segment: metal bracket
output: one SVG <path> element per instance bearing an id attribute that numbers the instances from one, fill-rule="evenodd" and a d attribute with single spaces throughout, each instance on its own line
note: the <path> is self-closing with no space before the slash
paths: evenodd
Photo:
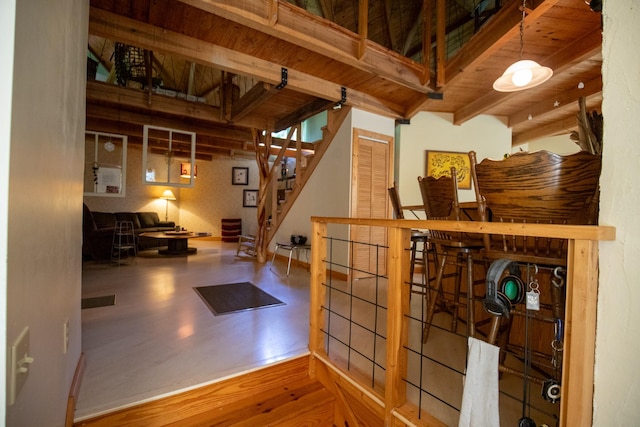
<path id="1" fill-rule="evenodd" d="M 347 99 L 347 90 L 345 86 L 341 87 L 341 99 L 334 105 L 333 109 L 340 109 Z"/>
<path id="2" fill-rule="evenodd" d="M 284 88 L 287 85 L 288 81 L 288 72 L 287 68 L 283 67 L 281 69 L 281 82 L 276 87 L 276 89 L 280 90 Z"/>

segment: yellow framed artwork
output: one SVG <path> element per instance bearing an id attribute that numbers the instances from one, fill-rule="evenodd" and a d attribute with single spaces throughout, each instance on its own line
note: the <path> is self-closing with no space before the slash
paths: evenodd
<path id="1" fill-rule="evenodd" d="M 450 171 L 451 167 L 456 167 L 457 180 L 459 189 L 471 189 L 470 162 L 468 153 L 439 151 L 434 151 L 426 150 L 426 176 L 430 176 L 437 178 L 444 176 L 450 176 Z"/>

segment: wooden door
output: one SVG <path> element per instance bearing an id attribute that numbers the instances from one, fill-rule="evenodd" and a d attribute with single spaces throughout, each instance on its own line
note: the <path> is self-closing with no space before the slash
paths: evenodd
<path id="1" fill-rule="evenodd" d="M 351 216 L 359 218 L 389 218 L 390 203 L 387 192 L 392 174 L 393 137 L 357 129 L 354 129 L 353 138 L 354 143 L 352 167 L 352 197 Z M 386 275 L 386 259 L 387 251 L 382 246 L 387 246 L 387 232 L 385 227 L 352 226 L 350 232 L 350 239 L 354 242 L 352 256 L 354 271 L 354 279 L 370 277 L 371 273 Z"/>

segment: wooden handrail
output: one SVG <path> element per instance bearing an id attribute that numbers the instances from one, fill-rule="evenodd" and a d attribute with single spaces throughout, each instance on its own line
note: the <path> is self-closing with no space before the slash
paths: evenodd
<path id="1" fill-rule="evenodd" d="M 321 223 L 379 226 L 386 227 L 394 227 L 412 229 L 429 229 L 445 231 L 490 234 L 499 234 L 538 237 L 546 237 L 579 240 L 611 241 L 616 239 L 615 227 L 602 225 L 597 226 L 575 225 L 543 224 L 511 223 L 484 222 L 474 221 L 422 220 L 403 220 L 360 218 L 326 217 L 318 217 L 312 216 L 310 221 Z"/>

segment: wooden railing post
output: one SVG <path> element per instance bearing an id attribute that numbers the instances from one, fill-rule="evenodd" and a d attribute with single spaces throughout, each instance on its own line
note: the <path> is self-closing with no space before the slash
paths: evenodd
<path id="1" fill-rule="evenodd" d="M 323 337 L 321 330 L 324 326 L 324 318 L 322 310 L 322 306 L 326 296 L 326 287 L 322 284 L 326 284 L 327 272 L 325 262 L 327 247 L 326 234 L 327 236 L 327 223 L 312 222 L 311 245 L 310 309 L 309 342 L 309 349 L 312 355 L 319 353 L 324 353 Z M 315 363 L 312 357 L 310 365 L 310 377 L 315 375 Z"/>
<path id="2" fill-rule="evenodd" d="M 390 426 L 394 425 L 392 410 L 406 403 L 406 385 L 403 379 L 407 376 L 407 352 L 406 347 L 408 339 L 407 320 L 405 315 L 409 310 L 409 288 L 405 283 L 409 281 L 409 266 L 410 262 L 408 249 L 410 245 L 410 229 L 391 227 L 388 230 L 389 247 L 387 321 L 387 334 L 386 351 L 387 355 L 386 366 L 385 393 L 385 425 Z"/>
<path id="3" fill-rule="evenodd" d="M 598 242 L 587 240 L 569 240 L 567 274 L 565 330 L 562 381 L 562 388 L 560 422 L 560 426 L 592 426 L 595 350 L 595 340 L 598 286 Z"/>

